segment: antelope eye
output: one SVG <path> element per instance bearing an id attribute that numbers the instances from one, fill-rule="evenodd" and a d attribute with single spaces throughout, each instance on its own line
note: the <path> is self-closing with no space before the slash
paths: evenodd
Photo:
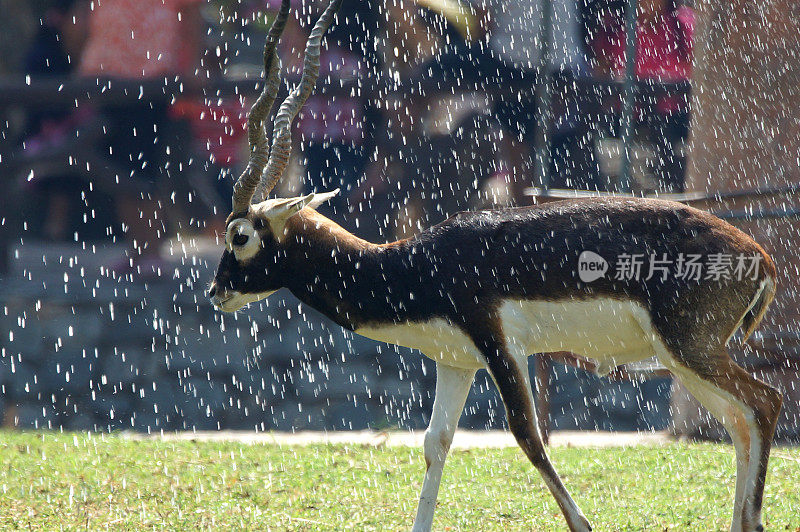
<path id="1" fill-rule="evenodd" d="M 232 239 L 232 243 L 237 246 L 241 246 L 247 243 L 248 239 L 248 235 L 242 234 L 235 234 Z"/>

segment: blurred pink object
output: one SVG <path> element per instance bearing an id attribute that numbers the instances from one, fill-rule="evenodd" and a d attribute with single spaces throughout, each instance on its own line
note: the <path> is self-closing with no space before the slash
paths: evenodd
<path id="1" fill-rule="evenodd" d="M 662 81 L 678 81 L 691 79 L 692 51 L 695 17 L 692 8 L 683 6 L 665 15 L 656 27 L 637 24 L 637 50 L 635 70 L 637 79 L 652 79 Z M 620 21 L 609 17 L 593 40 L 592 44 L 596 55 L 609 58 L 613 72 L 619 76 L 624 75 L 626 64 L 626 50 L 625 29 Z"/>
<path id="2" fill-rule="evenodd" d="M 635 67 L 636 79 L 650 79 L 660 81 L 683 81 L 691 79 L 693 42 L 695 21 L 694 11 L 690 8 L 683 6 L 664 16 L 656 27 L 637 24 L 637 53 Z M 625 29 L 621 22 L 610 17 L 606 20 L 592 43 L 596 56 L 609 59 L 611 72 L 620 78 L 624 75 L 626 63 L 626 50 Z M 657 111 L 662 115 L 688 111 L 688 102 L 683 96 L 661 96 L 656 104 Z"/>
<path id="3" fill-rule="evenodd" d="M 186 12 L 200 4 L 204 0 L 95 0 L 90 22 L 89 36 L 79 69 L 81 74 L 89 76 L 106 76 L 133 79 L 144 79 L 185 72 L 193 63 L 196 50 L 190 50 L 184 38 L 187 21 Z"/>
<path id="4" fill-rule="evenodd" d="M 240 162 L 242 152 L 241 147 L 246 138 L 246 119 L 248 107 L 243 99 L 229 98 L 223 98 L 207 101 L 199 99 L 182 98 L 177 100 L 170 110 L 171 116 L 188 120 L 191 128 L 196 152 L 207 155 L 220 166 L 228 168 L 234 166 Z"/>

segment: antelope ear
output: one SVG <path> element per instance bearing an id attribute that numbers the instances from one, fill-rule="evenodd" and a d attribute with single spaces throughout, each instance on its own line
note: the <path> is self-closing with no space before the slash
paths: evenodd
<path id="1" fill-rule="evenodd" d="M 305 205 L 310 208 L 315 209 L 324 203 L 332 199 L 339 194 L 340 190 L 341 189 L 337 188 L 335 190 L 328 192 L 312 194 L 309 196 L 312 196 L 311 200 Z"/>
<path id="2" fill-rule="evenodd" d="M 311 193 L 307 195 L 298 197 L 282 199 L 269 200 L 261 204 L 260 211 L 268 220 L 274 234 L 278 238 L 282 235 L 285 224 L 288 219 L 298 213 L 305 207 L 315 208 L 334 197 L 339 193 L 338 187 L 336 190 L 324 193 Z"/>
<path id="3" fill-rule="evenodd" d="M 338 188 L 333 191 L 322 193 L 313 193 L 303 196 L 283 199 L 279 199 L 269 202 L 265 214 L 269 219 L 287 219 L 296 214 L 305 207 L 315 209 L 325 202 L 330 200 L 338 194 L 340 189 Z"/>

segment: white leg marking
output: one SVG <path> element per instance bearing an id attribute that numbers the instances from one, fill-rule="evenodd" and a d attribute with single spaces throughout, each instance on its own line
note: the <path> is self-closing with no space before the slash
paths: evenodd
<path id="1" fill-rule="evenodd" d="M 749 523 L 754 526 L 760 526 L 762 522 L 761 519 L 761 507 L 757 510 L 753 509 L 754 504 L 755 488 L 760 471 L 761 463 L 761 456 L 763 445 L 762 434 L 752 410 L 747 407 L 746 422 L 750 429 L 750 459 L 747 475 L 747 479 L 744 490 L 745 494 L 745 506 L 744 510 L 748 518 Z"/>
<path id="2" fill-rule="evenodd" d="M 742 532 L 745 491 L 749 474 L 750 440 L 748 427 L 742 424 L 745 418 L 744 413 L 736 401 L 731 401 L 726 393 L 707 382 L 694 375 L 686 369 L 677 369 L 678 373 L 682 382 L 694 397 L 722 423 L 729 434 L 735 446 L 737 467 L 735 499 L 731 527 L 731 532 Z"/>
<path id="3" fill-rule="evenodd" d="M 431 529 L 441 478 L 446 457 L 476 371 L 472 369 L 460 369 L 437 363 L 437 375 L 435 395 L 432 415 L 424 440 L 424 450 L 427 467 L 413 528 L 414 532 L 428 531 Z"/>

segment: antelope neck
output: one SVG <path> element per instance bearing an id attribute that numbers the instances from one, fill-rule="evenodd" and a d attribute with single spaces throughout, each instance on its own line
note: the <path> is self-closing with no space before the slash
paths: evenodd
<path id="1" fill-rule="evenodd" d="M 407 240 L 384 245 L 373 244 L 357 237 L 323 216 L 306 208 L 286 225 L 289 233 L 286 243 L 289 262 L 297 267 L 286 275 L 288 289 L 299 299 L 322 313 L 343 327 L 352 330 L 367 322 L 399 322 L 418 317 L 409 312 L 409 283 L 411 264 L 402 258 L 410 253 Z"/>

